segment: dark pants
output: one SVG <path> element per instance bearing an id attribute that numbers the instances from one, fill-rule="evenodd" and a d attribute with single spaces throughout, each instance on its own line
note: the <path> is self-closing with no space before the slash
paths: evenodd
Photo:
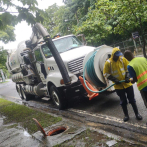
<path id="1" fill-rule="evenodd" d="M 120 105 L 127 105 L 128 104 L 127 99 L 128 97 L 129 103 L 135 103 L 136 101 L 134 95 L 134 91 L 133 86 L 131 86 L 125 89 L 116 89 L 116 92 L 117 94 L 120 98 Z"/>
<path id="2" fill-rule="evenodd" d="M 142 97 L 145 105 L 147 109 L 147 91 L 140 91 Z"/>

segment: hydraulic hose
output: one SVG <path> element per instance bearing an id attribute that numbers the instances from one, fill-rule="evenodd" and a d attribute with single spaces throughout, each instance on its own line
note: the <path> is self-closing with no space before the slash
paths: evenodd
<path id="1" fill-rule="evenodd" d="M 96 53 L 95 51 L 89 60 L 88 60 L 86 64 L 86 68 L 87 70 L 86 71 L 89 78 L 90 76 L 90 78 L 92 82 L 92 84 L 93 82 L 95 86 L 96 85 L 98 87 L 106 87 L 106 84 L 102 83 L 97 77 L 96 72 L 95 74 L 94 63 L 93 65 L 94 61 L 94 58 Z"/>
<path id="2" fill-rule="evenodd" d="M 97 86 L 102 87 L 107 86 L 101 82 L 96 75 L 93 63 L 94 62 L 94 58 L 97 51 L 95 51 L 88 60 L 85 65 L 83 71 L 83 75 L 84 83 L 89 91 L 93 92 L 94 93 L 101 93 L 105 91 L 115 85 L 115 83 L 104 89 L 100 91 L 94 91 L 89 88 L 86 83 L 85 78 L 85 69 L 87 72 L 87 74 L 93 83 Z M 120 83 L 125 82 L 125 80 L 121 80 L 123 81 L 120 81 Z"/>

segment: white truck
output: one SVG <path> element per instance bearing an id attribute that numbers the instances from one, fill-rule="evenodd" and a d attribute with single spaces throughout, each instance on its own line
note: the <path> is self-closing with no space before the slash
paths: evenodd
<path id="1" fill-rule="evenodd" d="M 12 81 L 16 83 L 16 89 L 21 98 L 27 101 L 35 97 L 35 96 L 42 97 L 51 97 L 51 98 L 58 109 L 62 109 L 66 108 L 68 102 L 71 98 L 76 96 L 85 95 L 86 93 L 78 78 L 83 72 L 83 62 L 85 55 L 94 50 L 94 47 L 86 46 L 81 43 L 74 35 L 70 35 L 51 40 L 47 32 L 41 24 L 37 23 L 33 29 L 33 33 L 29 41 L 23 41 L 19 43 L 17 49 L 10 55 L 8 55 L 6 64 L 9 71 L 12 75 Z"/>

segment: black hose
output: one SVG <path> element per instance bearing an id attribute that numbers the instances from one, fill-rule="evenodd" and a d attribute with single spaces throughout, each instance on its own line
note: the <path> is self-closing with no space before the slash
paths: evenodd
<path id="1" fill-rule="evenodd" d="M 45 28 L 40 23 L 36 23 L 34 28 L 33 30 L 34 34 L 39 35 L 38 38 L 40 38 L 40 36 L 43 36 L 44 39 L 54 58 L 56 62 L 61 74 L 64 81 L 65 86 L 66 85 L 70 85 L 71 83 L 71 81 L 66 68 L 62 59 L 52 40 L 49 36 L 49 34 Z"/>
<path id="2" fill-rule="evenodd" d="M 51 38 L 50 37 L 46 37 L 43 39 L 47 42 L 46 43 L 50 50 L 57 64 L 63 78 L 65 86 L 66 85 L 72 84 L 71 83 L 71 81 L 66 68 L 62 59 L 60 55 L 53 42 Z"/>

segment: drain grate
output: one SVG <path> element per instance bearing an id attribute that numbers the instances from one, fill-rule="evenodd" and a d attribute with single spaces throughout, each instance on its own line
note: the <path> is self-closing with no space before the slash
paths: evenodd
<path id="1" fill-rule="evenodd" d="M 47 133 L 49 137 L 50 136 L 53 136 L 59 134 L 63 132 L 68 128 L 62 126 L 60 127 L 56 127 L 58 128 L 53 129 Z"/>
<path id="2" fill-rule="evenodd" d="M 58 127 L 51 129 L 53 130 L 48 131 L 47 135 L 46 133 L 39 122 L 34 118 L 33 119 L 35 122 L 38 128 L 44 136 L 52 136 L 57 135 L 64 132 L 67 128 L 67 127 L 62 126 L 58 126 Z"/>

